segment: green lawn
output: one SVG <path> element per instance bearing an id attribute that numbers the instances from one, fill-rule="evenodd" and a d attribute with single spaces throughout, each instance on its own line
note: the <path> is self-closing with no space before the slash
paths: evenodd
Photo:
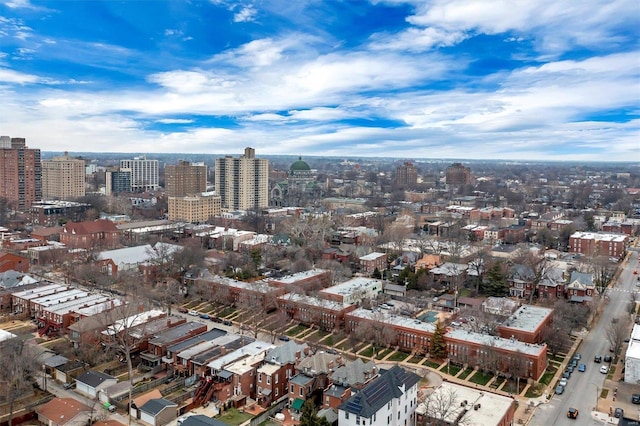
<path id="1" fill-rule="evenodd" d="M 499 388 L 502 383 L 507 379 L 503 378 L 505 377 L 499 376 L 491 383 L 490 387 L 495 389 Z"/>
<path id="2" fill-rule="evenodd" d="M 316 332 L 311 335 L 310 336 L 308 339 L 309 340 L 316 343 L 320 341 L 322 339 L 329 335 L 329 332 L 327 332 L 323 330 L 317 330 Z"/>
<path id="3" fill-rule="evenodd" d="M 335 344 L 334 337 L 333 335 L 327 335 L 322 341 L 321 339 L 321 343 L 328 346 L 332 346 Z"/>
<path id="4" fill-rule="evenodd" d="M 415 364 L 419 364 L 424 358 L 423 356 L 413 356 L 415 357 L 411 357 L 407 362 Z"/>
<path id="5" fill-rule="evenodd" d="M 441 364 L 430 360 L 428 360 L 426 361 L 422 364 L 431 368 L 437 369 L 439 368 Z"/>
<path id="6" fill-rule="evenodd" d="M 373 356 L 373 352 L 374 350 L 372 345 L 366 348 L 366 349 L 359 353 L 357 354 L 360 356 L 367 357 L 371 357 Z"/>
<path id="7" fill-rule="evenodd" d="M 250 414 L 242 412 L 234 408 L 231 408 L 220 415 L 216 418 L 228 425 L 235 426 L 243 423 L 248 420 L 254 417 Z"/>
<path id="8" fill-rule="evenodd" d="M 508 380 L 504 385 L 501 390 L 514 394 L 516 394 L 518 390 L 521 392 L 523 391 L 527 384 L 527 380 L 525 379 L 521 379 L 519 385 L 519 389 L 518 389 L 517 388 L 517 384 L 515 380 Z"/>
<path id="9" fill-rule="evenodd" d="M 493 376 L 493 374 L 489 373 L 484 373 L 480 371 L 477 371 L 469 380 L 470 382 L 482 385 L 486 385 Z"/>
<path id="10" fill-rule="evenodd" d="M 398 362 L 403 361 L 408 358 L 410 354 L 406 353 L 407 352 L 396 351 L 386 360 L 391 361 Z"/>
<path id="11" fill-rule="evenodd" d="M 452 376 L 454 376 L 462 369 L 460 366 L 454 365 L 449 365 L 447 368 L 446 364 L 444 367 L 440 369 L 441 372 L 446 373 Z"/>
<path id="12" fill-rule="evenodd" d="M 466 370 L 461 373 L 458 377 L 459 378 L 464 380 L 465 379 L 471 374 L 474 370 L 470 368 L 467 368 Z"/>
<path id="13" fill-rule="evenodd" d="M 530 386 L 525 394 L 526 398 L 533 398 L 541 396 L 545 388 L 545 386 L 539 383 L 535 383 L 534 385 Z"/>
<path id="14" fill-rule="evenodd" d="M 291 329 L 286 331 L 286 334 L 289 336 L 295 336 L 301 333 L 309 328 L 303 325 L 297 325 Z"/>
<path id="15" fill-rule="evenodd" d="M 539 381 L 542 385 L 548 385 L 551 381 L 557 370 L 558 369 L 550 365 Z"/>
<path id="16" fill-rule="evenodd" d="M 381 360 L 386 356 L 390 354 L 390 353 L 394 351 L 391 349 L 382 349 L 384 350 L 379 350 L 377 355 L 376 358 L 380 360 Z"/>
<path id="17" fill-rule="evenodd" d="M 609 370 L 608 374 L 607 375 L 607 379 L 611 380 L 616 369 L 617 368 L 613 365 L 612 365 Z"/>

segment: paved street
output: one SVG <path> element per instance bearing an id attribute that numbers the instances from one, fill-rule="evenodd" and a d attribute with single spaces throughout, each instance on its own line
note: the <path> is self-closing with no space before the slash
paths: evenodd
<path id="1" fill-rule="evenodd" d="M 633 252 L 618 279 L 614 288 L 607 291 L 609 299 L 599 320 L 585 337 L 579 351 L 582 357 L 581 362 L 585 363 L 587 367 L 586 372 L 574 371 L 563 394 L 553 396 L 549 403 L 540 405 L 529 424 L 533 426 L 564 425 L 575 425 L 576 421 L 565 417 L 569 407 L 579 408 L 579 425 L 601 425 L 606 420 L 612 424 L 617 424 L 617 420 L 608 416 L 614 389 L 618 386 L 617 382 L 606 380 L 606 375 L 599 372 L 600 366 L 606 363 L 598 364 L 593 361 L 595 355 L 609 355 L 609 345 L 606 335 L 606 329 L 611 322 L 613 318 L 628 314 L 627 308 L 630 298 L 629 294 L 636 291 L 636 282 L 637 276 L 633 275 L 633 271 L 639 268 L 637 252 Z M 609 401 L 598 400 L 603 387 L 609 389 Z M 598 401 L 598 410 L 604 412 L 597 416 L 592 412 Z M 620 401 L 613 406 L 629 406 L 628 401 Z M 622 364 L 617 367 L 617 378 Z M 625 409 L 627 416 L 632 413 Z M 556 383 L 552 383 L 551 392 Z M 566 361 L 571 361 L 569 356 Z"/>

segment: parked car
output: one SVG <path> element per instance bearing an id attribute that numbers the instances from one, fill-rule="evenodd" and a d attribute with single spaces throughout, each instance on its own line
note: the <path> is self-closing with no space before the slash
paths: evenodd
<path id="1" fill-rule="evenodd" d="M 570 374 L 571 373 L 573 372 L 575 367 L 574 367 L 573 363 L 572 365 L 567 366 L 566 372 L 567 370 Z"/>
<path id="2" fill-rule="evenodd" d="M 70 382 L 72 383 L 65 383 L 63 386 L 63 388 L 69 390 L 67 389 L 71 389 L 75 387 L 75 382 Z"/>
<path id="3" fill-rule="evenodd" d="M 640 394 L 632 394 L 631 402 L 634 404 L 640 404 Z"/>
<path id="4" fill-rule="evenodd" d="M 602 365 L 600 368 L 600 373 L 605 374 L 607 374 L 609 370 L 609 367 L 606 365 Z"/>
<path id="5" fill-rule="evenodd" d="M 192 316 L 197 316 L 200 314 L 196 311 L 191 310 L 187 312 L 189 313 L 188 314 Z"/>
<path id="6" fill-rule="evenodd" d="M 210 316 L 207 314 L 200 314 L 199 317 L 203 319 L 210 319 Z"/>
<path id="7" fill-rule="evenodd" d="M 564 391 L 565 387 L 561 385 L 557 385 L 555 389 L 555 393 L 558 395 L 562 394 Z"/>
<path id="8" fill-rule="evenodd" d="M 573 407 L 570 407 L 567 413 L 567 417 L 573 419 L 577 419 L 579 412 L 579 410 Z"/>
<path id="9" fill-rule="evenodd" d="M 287 336 L 283 335 L 278 337 L 279 340 L 284 341 L 286 342 L 290 340 L 291 339 Z"/>
<path id="10" fill-rule="evenodd" d="M 579 360 L 581 359 L 581 355 L 580 353 L 576 353 L 573 358 L 575 360 Z"/>
<path id="11" fill-rule="evenodd" d="M 559 385 L 566 387 L 568 382 L 568 379 L 564 378 L 563 378 L 559 381 Z"/>
<path id="12" fill-rule="evenodd" d="M 228 320 L 223 320 L 223 322 L 222 323 L 227 326 L 232 326 L 232 322 Z"/>
<path id="13" fill-rule="evenodd" d="M 221 323 L 224 321 L 221 318 L 217 317 L 211 317 L 210 320 L 216 323 Z"/>
<path id="14" fill-rule="evenodd" d="M 187 309 L 183 307 L 178 307 L 178 312 L 183 313 L 188 313 L 188 309 Z"/>
<path id="15" fill-rule="evenodd" d="M 606 362 L 610 363 L 612 361 L 612 357 L 608 355 L 604 357 L 604 362 Z"/>
<path id="16" fill-rule="evenodd" d="M 597 354 L 594 358 L 594 362 L 597 363 L 601 363 L 602 361 L 602 356 L 598 355 Z"/>
<path id="17" fill-rule="evenodd" d="M 585 372 L 586 370 L 586 365 L 584 363 L 580 363 L 582 364 L 579 364 L 578 369 L 579 372 Z"/>
<path id="18" fill-rule="evenodd" d="M 615 408 L 614 415 L 615 418 L 622 418 L 624 415 L 624 411 L 623 409 L 618 407 L 619 408 Z"/>
<path id="19" fill-rule="evenodd" d="M 562 376 L 562 377 L 567 379 L 570 378 L 571 373 L 567 371 L 565 371 Z"/>

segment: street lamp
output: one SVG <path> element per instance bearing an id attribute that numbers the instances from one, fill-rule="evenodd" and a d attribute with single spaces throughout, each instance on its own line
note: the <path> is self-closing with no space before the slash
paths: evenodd
<path id="1" fill-rule="evenodd" d="M 593 385 L 594 385 L 596 389 L 596 398 L 595 411 L 598 411 L 598 405 L 600 389 L 597 385 L 592 382 L 589 383 Z"/>

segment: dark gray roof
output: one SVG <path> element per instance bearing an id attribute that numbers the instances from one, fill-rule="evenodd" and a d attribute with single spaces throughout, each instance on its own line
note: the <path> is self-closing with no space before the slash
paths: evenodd
<path id="1" fill-rule="evenodd" d="M 584 273 L 576 271 L 572 271 L 570 279 L 570 283 L 574 283 L 576 281 L 586 286 L 593 286 L 593 275 L 589 273 Z"/>
<path id="2" fill-rule="evenodd" d="M 201 414 L 193 415 L 188 417 L 182 422 L 182 426 L 228 426 L 227 424 L 219 420 L 211 418 Z"/>
<path id="3" fill-rule="evenodd" d="M 54 367 L 54 368 L 62 365 L 68 362 L 69 360 L 65 357 L 61 355 L 53 355 L 53 356 L 46 358 L 42 363 L 48 367 Z"/>
<path id="4" fill-rule="evenodd" d="M 331 408 L 325 408 L 327 409 L 322 409 L 317 412 L 317 417 L 323 417 L 331 424 L 338 422 L 338 414 L 335 409 Z"/>
<path id="5" fill-rule="evenodd" d="M 299 374 L 289 379 L 289 384 L 296 384 L 302 386 L 303 386 L 314 380 L 314 378 L 307 376 L 303 374 Z"/>
<path id="6" fill-rule="evenodd" d="M 376 413 L 385 405 L 393 399 L 402 396 L 404 392 L 399 388 L 404 385 L 405 391 L 418 383 L 420 377 L 414 373 L 407 371 L 396 365 L 382 374 L 367 385 L 359 392 L 340 405 L 338 409 L 366 418 L 370 418 Z"/>
<path id="7" fill-rule="evenodd" d="M 177 407 L 178 404 L 163 398 L 157 398 L 155 399 L 151 399 L 145 403 L 142 407 L 139 407 L 139 410 L 151 415 L 157 415 L 167 407 Z"/>
<path id="8" fill-rule="evenodd" d="M 178 352 L 182 350 L 203 342 L 213 340 L 219 337 L 223 336 L 227 334 L 227 332 L 220 329 L 215 328 L 205 333 L 203 333 L 194 337 L 168 347 L 167 350 L 172 353 Z"/>
<path id="9" fill-rule="evenodd" d="M 149 343 L 154 345 L 161 346 L 168 343 L 172 343 L 184 335 L 189 333 L 193 330 L 195 330 L 202 327 L 204 324 L 197 322 L 191 321 L 166 330 L 159 333 L 151 339 L 149 339 Z"/>
<path id="10" fill-rule="evenodd" d="M 96 371 L 88 371 L 78 376 L 76 380 L 79 382 L 84 383 L 91 387 L 96 388 L 105 381 L 111 379 L 116 380 L 116 378 L 112 376 L 102 372 Z"/>
<path id="11" fill-rule="evenodd" d="M 200 353 L 192 357 L 191 360 L 194 364 L 202 365 L 216 359 L 225 354 L 233 351 L 254 342 L 256 340 L 248 336 L 242 336 L 238 335 L 236 339 L 226 343 L 222 346 L 217 346 Z"/>
<path id="12" fill-rule="evenodd" d="M 66 373 L 67 372 L 78 369 L 78 368 L 82 368 L 84 364 L 81 361 L 77 360 L 73 360 L 59 366 L 54 367 L 58 370 L 58 371 Z"/>

